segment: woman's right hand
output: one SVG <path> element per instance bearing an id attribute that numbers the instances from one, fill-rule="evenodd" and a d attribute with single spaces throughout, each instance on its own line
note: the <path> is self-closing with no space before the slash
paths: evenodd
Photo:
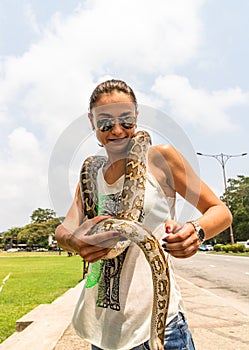
<path id="1" fill-rule="evenodd" d="M 105 219 L 109 218 L 109 216 L 98 216 L 87 220 L 82 223 L 71 235 L 68 243 L 73 249 L 77 253 L 86 261 L 91 262 L 95 262 L 103 257 L 115 246 L 118 241 L 120 236 L 120 232 L 116 231 L 105 231 L 92 235 L 90 233 L 94 225 Z"/>

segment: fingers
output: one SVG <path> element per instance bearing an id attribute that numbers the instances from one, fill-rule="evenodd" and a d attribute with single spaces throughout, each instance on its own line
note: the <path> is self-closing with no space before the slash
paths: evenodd
<path id="1" fill-rule="evenodd" d="M 113 233 L 114 236 L 112 236 L 112 231 L 108 231 L 110 232 L 105 232 L 97 234 L 92 236 L 88 236 L 87 239 L 88 242 L 84 241 L 83 240 L 83 244 L 79 250 L 79 253 L 81 257 L 85 260 L 89 262 L 94 262 L 100 259 L 104 256 L 113 248 L 114 248 L 119 240 L 120 233 L 119 232 L 117 237 L 116 232 Z M 99 238 L 96 236 L 104 236 L 105 233 L 105 237 L 103 237 L 99 241 L 95 238 Z"/>
<path id="2" fill-rule="evenodd" d="M 105 219 L 110 218 L 110 216 L 97 216 L 93 218 L 85 220 L 73 233 L 73 236 L 79 238 L 85 236 L 87 236 L 90 232 L 90 231 L 96 224 Z"/>
<path id="3" fill-rule="evenodd" d="M 76 238 L 85 244 L 85 245 L 94 246 L 99 246 L 103 248 L 108 248 L 113 247 L 113 243 L 115 245 L 119 239 L 121 235 L 121 233 L 117 231 L 105 231 L 95 234 L 78 237 Z"/>
<path id="4" fill-rule="evenodd" d="M 182 225 L 174 220 L 167 220 L 165 223 L 165 230 L 166 234 L 174 233 L 178 231 L 182 226 Z"/>
<path id="5" fill-rule="evenodd" d="M 183 241 L 176 243 L 166 243 L 164 248 L 168 253 L 177 258 L 187 258 L 195 254 L 196 253 L 199 246 L 194 239 L 193 241 L 191 235 L 189 238 Z"/>
<path id="6" fill-rule="evenodd" d="M 79 252 L 79 255 L 86 261 L 90 263 L 96 262 L 97 261 L 102 258 L 106 255 L 107 255 L 111 248 L 105 248 L 105 249 L 98 247 L 95 246 L 88 250 L 87 248 Z"/>
<path id="7" fill-rule="evenodd" d="M 112 216 L 105 216 L 101 215 L 93 218 L 85 220 L 80 226 L 72 235 L 72 245 L 74 246 L 74 250 L 85 260 L 89 262 L 93 262 L 99 260 L 109 252 L 117 243 L 121 238 L 121 232 L 112 230 L 96 232 L 96 234 L 91 234 L 92 229 L 101 221 L 109 218 Z"/>
<path id="8" fill-rule="evenodd" d="M 177 258 L 186 258 L 190 257 L 196 253 L 198 249 L 199 245 L 199 241 L 194 229 L 191 224 L 186 224 L 182 225 L 176 222 L 172 221 L 171 223 L 167 222 L 165 226 L 166 226 L 166 232 L 169 226 L 168 230 L 170 233 L 165 235 L 162 239 L 163 243 L 162 246 L 166 252 Z"/>
<path id="9" fill-rule="evenodd" d="M 92 222 L 95 224 L 96 224 L 105 219 L 111 218 L 112 217 L 111 215 L 107 216 L 101 215 L 99 215 L 91 219 L 88 220 Z"/>
<path id="10" fill-rule="evenodd" d="M 76 249 L 77 253 L 86 261 L 90 262 L 94 262 L 100 259 L 108 253 L 117 243 L 120 239 L 120 232 L 114 231 L 108 231 L 104 232 L 101 232 L 97 234 L 77 237 L 74 237 Z"/>

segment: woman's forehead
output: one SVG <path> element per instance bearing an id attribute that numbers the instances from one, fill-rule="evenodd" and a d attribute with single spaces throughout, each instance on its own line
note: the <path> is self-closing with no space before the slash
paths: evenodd
<path id="1" fill-rule="evenodd" d="M 93 106 L 93 107 L 96 106 L 97 107 L 106 104 L 116 103 L 127 102 L 134 102 L 134 101 L 133 97 L 126 93 L 122 91 L 119 91 L 115 89 L 113 91 L 109 92 L 101 93 L 98 97 Z"/>
<path id="2" fill-rule="evenodd" d="M 136 107 L 134 102 L 118 102 L 120 103 L 115 103 L 100 105 L 102 106 L 93 107 L 92 111 L 94 116 L 97 117 L 102 115 L 111 116 L 117 117 L 130 112 L 133 113 L 135 113 Z"/>

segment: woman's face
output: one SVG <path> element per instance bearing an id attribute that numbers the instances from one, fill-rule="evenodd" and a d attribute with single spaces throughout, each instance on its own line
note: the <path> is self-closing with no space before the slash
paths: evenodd
<path id="1" fill-rule="evenodd" d="M 89 117 L 93 126 L 96 131 L 97 140 L 110 152 L 115 153 L 120 153 L 125 152 L 129 140 L 133 135 L 135 131 L 137 114 L 135 103 L 133 102 L 131 97 L 127 94 L 114 90 L 113 92 L 106 94 L 102 94 L 92 109 L 92 113 Z"/>

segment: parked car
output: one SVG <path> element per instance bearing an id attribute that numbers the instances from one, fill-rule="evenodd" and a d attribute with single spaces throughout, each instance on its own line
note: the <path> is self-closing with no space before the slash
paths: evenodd
<path id="1" fill-rule="evenodd" d="M 249 240 L 245 241 L 238 241 L 235 243 L 242 245 L 246 246 L 244 247 L 248 249 L 249 249 Z"/>
<path id="2" fill-rule="evenodd" d="M 203 244 L 197 249 L 200 251 L 208 251 L 209 250 L 207 246 L 208 245 Z"/>
<path id="3" fill-rule="evenodd" d="M 207 244 L 206 246 L 208 251 L 213 251 L 214 249 L 214 248 L 211 244 Z"/>
<path id="4" fill-rule="evenodd" d="M 17 252 L 20 250 L 17 248 L 11 248 L 6 251 L 8 252 Z"/>

